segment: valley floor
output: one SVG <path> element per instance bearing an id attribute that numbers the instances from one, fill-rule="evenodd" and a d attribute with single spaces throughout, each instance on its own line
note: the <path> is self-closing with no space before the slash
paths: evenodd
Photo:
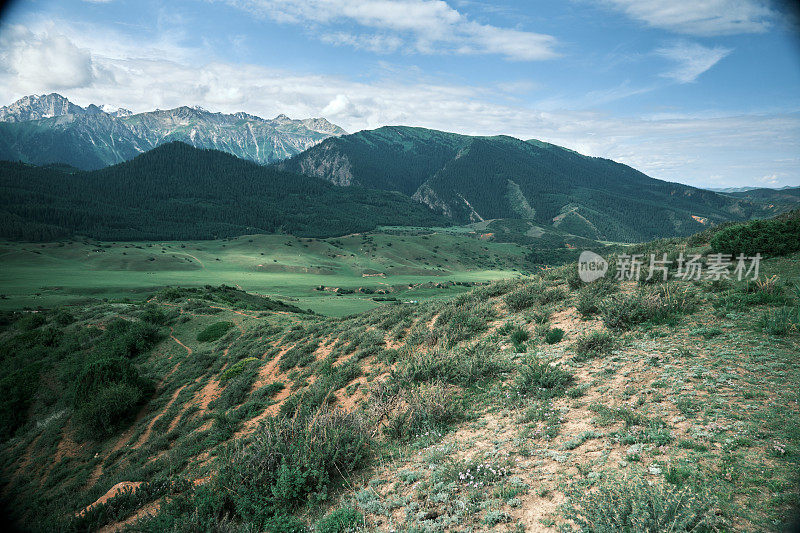
<path id="1" fill-rule="evenodd" d="M 531 268 L 524 258 L 525 249 L 515 244 L 486 242 L 468 236 L 429 232 L 402 236 L 383 234 L 361 234 L 332 239 L 308 239 L 282 235 L 258 235 L 213 241 L 103 243 L 90 241 L 75 241 L 55 243 L 0 243 L 0 295 L 0 309 L 47 308 L 66 303 L 84 303 L 105 298 L 137 300 L 164 286 L 196 286 L 226 284 L 262 294 L 291 300 L 299 306 L 330 316 L 341 316 L 364 311 L 380 305 L 373 298 L 384 293 L 407 301 L 450 296 L 462 292 L 470 284 L 517 276 Z"/>

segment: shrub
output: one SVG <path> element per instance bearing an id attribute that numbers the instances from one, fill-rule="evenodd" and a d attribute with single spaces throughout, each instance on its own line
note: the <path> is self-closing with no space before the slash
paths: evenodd
<path id="1" fill-rule="evenodd" d="M 24 331 L 31 331 L 43 325 L 47 322 L 46 318 L 43 313 L 39 312 L 32 312 L 25 315 L 17 321 L 17 325 Z"/>
<path id="2" fill-rule="evenodd" d="M 626 479 L 613 478 L 606 481 L 593 490 L 577 490 L 564 509 L 565 518 L 573 522 L 579 531 L 597 533 L 637 532 L 656 533 L 664 531 L 676 532 L 689 532 L 714 531 L 716 521 L 713 511 L 713 500 L 707 495 L 694 493 L 687 488 L 678 488 L 671 485 L 651 484 L 640 477 L 630 477 Z"/>
<path id="3" fill-rule="evenodd" d="M 223 385 L 228 381 L 240 375 L 250 363 L 254 361 L 258 361 L 260 359 L 253 357 L 249 357 L 239 361 L 231 366 L 222 373 L 219 380 L 220 384 Z"/>
<path id="4" fill-rule="evenodd" d="M 258 526 L 266 526 L 273 518 L 287 515 L 305 503 L 324 501 L 336 483 L 365 464 L 369 458 L 371 443 L 368 431 L 359 415 L 338 410 L 323 409 L 308 417 L 272 418 L 251 436 L 247 446 L 240 441 L 227 448 L 221 460 L 219 484 L 230 500 L 230 504 L 236 515 Z"/>
<path id="5" fill-rule="evenodd" d="M 196 336 L 198 342 L 211 342 L 219 339 L 230 329 L 234 326 L 233 322 L 227 321 L 220 321 L 222 322 L 217 322 L 208 326 Z"/>
<path id="6" fill-rule="evenodd" d="M 149 304 L 141 314 L 140 319 L 145 322 L 156 325 L 162 326 L 168 324 L 170 320 L 170 316 L 165 312 L 163 308 L 153 304 Z"/>
<path id="7" fill-rule="evenodd" d="M 513 332 L 518 326 L 515 325 L 511 322 L 507 322 L 497 329 L 497 333 L 504 336 L 509 334 Z"/>
<path id="8" fill-rule="evenodd" d="M 538 299 L 539 304 L 545 305 L 559 301 L 564 300 L 567 295 L 563 288 L 559 287 L 548 289 L 541 293 Z"/>
<path id="9" fill-rule="evenodd" d="M 304 343 L 299 343 L 287 351 L 280 357 L 279 368 L 283 373 L 296 366 L 303 367 L 307 365 L 315 360 L 314 353 L 320 344 L 316 341 Z"/>
<path id="10" fill-rule="evenodd" d="M 185 480 L 175 479 L 159 479 L 154 481 L 144 482 L 134 490 L 128 488 L 102 504 L 93 506 L 87 510 L 76 515 L 70 516 L 67 521 L 68 526 L 63 529 L 70 531 L 95 531 L 108 524 L 123 521 L 145 505 L 163 496 L 191 490 L 191 483 Z"/>
<path id="11" fill-rule="evenodd" d="M 77 418 L 87 430 L 104 434 L 109 434 L 134 413 L 137 405 L 144 398 L 148 383 L 142 379 L 134 366 L 126 359 L 117 357 L 102 359 L 88 363 L 84 368 L 76 380 L 73 393 L 73 401 Z"/>
<path id="12" fill-rule="evenodd" d="M 75 382 L 73 396 L 76 409 L 90 399 L 100 389 L 116 383 L 126 383 L 134 385 L 141 383 L 138 371 L 130 361 L 120 357 L 116 358 L 104 358 L 87 362 L 84 366 Z"/>
<path id="13" fill-rule="evenodd" d="M 706 339 L 710 339 L 723 334 L 723 330 L 719 328 L 713 327 L 712 328 L 706 327 L 694 328 L 696 329 L 691 330 L 690 334 L 695 335 L 701 336 Z"/>
<path id="14" fill-rule="evenodd" d="M 34 363 L 8 373 L 0 379 L 0 389 L 4 395 L 3 400 L 0 404 L 0 437 L 9 437 L 26 421 L 29 408 L 37 391 L 39 382 L 39 363 Z"/>
<path id="15" fill-rule="evenodd" d="M 571 373 L 557 366 L 552 365 L 545 361 L 535 359 L 523 364 L 520 368 L 514 382 L 517 393 L 524 396 L 530 396 L 538 398 L 550 398 L 563 395 L 568 387 L 573 383 L 574 377 Z"/>
<path id="16" fill-rule="evenodd" d="M 539 283 L 537 284 L 528 284 L 506 295 L 504 300 L 509 310 L 513 312 L 521 311 L 530 307 L 537 303 L 539 301 L 539 297 L 543 289 L 543 283 Z"/>
<path id="17" fill-rule="evenodd" d="M 315 529 L 316 533 L 347 533 L 355 530 L 359 524 L 363 523 L 364 519 L 362 514 L 356 510 L 350 507 L 342 507 L 330 513 L 321 519 L 317 521 Z"/>
<path id="18" fill-rule="evenodd" d="M 580 292 L 576 305 L 576 309 L 582 318 L 589 318 L 596 315 L 600 310 L 601 301 L 599 297 L 592 291 L 585 290 Z"/>
<path id="19" fill-rule="evenodd" d="M 517 326 L 511 333 L 510 338 L 511 342 L 516 346 L 514 347 L 520 347 L 529 339 L 530 335 L 528 331 L 522 328 Z"/>
<path id="20" fill-rule="evenodd" d="M 453 346 L 459 342 L 473 338 L 474 336 L 488 328 L 488 322 L 494 317 L 494 310 L 488 302 L 482 302 L 476 305 L 461 305 L 453 307 L 449 306 L 442 311 L 437 319 L 436 326 L 442 328 L 446 337 L 449 346 Z"/>
<path id="21" fill-rule="evenodd" d="M 616 343 L 613 335 L 609 332 L 603 332 L 595 331 L 579 337 L 575 344 L 575 351 L 579 358 L 586 359 L 599 357 L 611 352 L 614 348 Z"/>
<path id="22" fill-rule="evenodd" d="M 93 397 L 81 405 L 80 409 L 76 413 L 77 420 L 87 429 L 104 434 L 109 434 L 123 421 L 134 413 L 137 406 L 142 399 L 143 393 L 139 388 L 127 383 L 114 383 L 97 390 Z"/>
<path id="23" fill-rule="evenodd" d="M 75 318 L 73 314 L 66 310 L 61 309 L 54 316 L 54 321 L 59 325 L 63 327 L 67 326 L 75 322 Z"/>
<path id="24" fill-rule="evenodd" d="M 475 289 L 474 291 L 475 295 L 486 298 L 496 297 L 505 295 L 519 285 L 519 280 L 509 279 L 489 283 L 489 285 Z"/>
<path id="25" fill-rule="evenodd" d="M 426 352 L 415 351 L 402 358 L 399 364 L 392 374 L 392 381 L 400 386 L 431 381 L 438 381 L 467 387 L 496 377 L 502 372 L 509 370 L 508 362 L 501 358 L 491 346 L 480 344 L 448 350 L 434 350 Z"/>
<path id="26" fill-rule="evenodd" d="M 577 290 L 585 283 L 581 280 L 578 269 L 577 264 L 573 264 L 569 270 L 566 279 L 567 286 L 572 290 Z"/>
<path id="27" fill-rule="evenodd" d="M 675 323 L 681 315 L 693 312 L 695 308 L 695 302 L 694 293 L 685 288 L 679 288 L 669 284 L 661 284 L 654 287 L 640 287 L 635 294 L 621 295 L 603 302 L 602 313 L 605 324 L 611 329 L 623 330 L 644 322 L 657 323 Z"/>
<path id="28" fill-rule="evenodd" d="M 545 341 L 549 344 L 555 344 L 559 343 L 562 339 L 564 335 L 564 330 L 557 328 L 551 328 L 546 331 L 545 336 Z"/>
<path id="29" fill-rule="evenodd" d="M 245 372 L 244 367 L 240 367 L 241 371 L 225 380 L 224 384 L 224 388 L 218 398 L 213 401 L 209 404 L 210 408 L 220 411 L 224 411 L 240 404 L 245 400 L 252 387 L 257 375 L 257 369 L 249 369 Z M 223 384 L 222 379 L 219 383 Z"/>
<path id="30" fill-rule="evenodd" d="M 358 362 L 351 360 L 339 366 L 333 367 L 330 361 L 326 360 L 325 365 L 319 369 L 318 378 L 312 385 L 303 391 L 288 398 L 281 406 L 280 413 L 286 416 L 300 415 L 305 416 L 312 414 L 325 404 L 336 400 L 334 392 L 347 385 L 361 374 L 361 368 Z"/>
<path id="31" fill-rule="evenodd" d="M 410 390 L 404 391 L 399 398 L 402 407 L 395 410 L 389 415 L 385 429 L 386 434 L 396 439 L 407 439 L 424 432 L 432 430 L 439 430 L 463 418 L 464 414 L 464 407 L 463 400 L 455 387 L 439 382 L 435 382 L 420 385 Z"/>
<path id="32" fill-rule="evenodd" d="M 778 309 L 763 311 L 756 320 L 755 325 L 756 329 L 767 333 L 771 335 L 782 336 L 789 334 L 798 325 L 794 323 L 795 315 L 786 307 Z"/>
<path id="33" fill-rule="evenodd" d="M 108 324 L 100 342 L 101 347 L 111 356 L 132 358 L 148 351 L 160 340 L 161 335 L 157 327 L 151 324 L 142 322 L 134 322 L 118 318 Z"/>
<path id="34" fill-rule="evenodd" d="M 757 253 L 774 256 L 785 255 L 800 250 L 800 211 L 794 211 L 781 217 L 764 220 L 757 220 L 724 228 L 719 231 L 709 240 L 713 251 L 735 255 L 742 253 L 748 256 L 753 256 Z"/>

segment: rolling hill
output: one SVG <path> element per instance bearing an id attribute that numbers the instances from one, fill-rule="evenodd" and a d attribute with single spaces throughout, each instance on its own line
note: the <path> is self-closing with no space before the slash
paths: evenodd
<path id="1" fill-rule="evenodd" d="M 628 166 L 606 159 L 584 156 L 571 150 L 535 140 L 525 141 L 506 136 L 474 137 L 412 127 L 385 127 L 326 140 L 300 154 L 277 164 L 279 168 L 325 179 L 339 186 L 355 186 L 403 192 L 457 223 L 468 223 L 507 218 L 525 219 L 541 225 L 554 226 L 570 233 L 588 238 L 619 241 L 639 241 L 665 236 L 688 235 L 716 223 L 767 216 L 775 212 L 761 203 L 674 183 L 654 179 Z"/>
<path id="2" fill-rule="evenodd" d="M 347 234 L 395 224 L 422 226 L 446 224 L 448 220 L 400 193 L 354 187 L 347 189 L 337 187 L 317 178 L 302 176 L 255 164 L 215 150 L 200 150 L 176 141 L 159 147 L 124 163 L 91 172 L 65 172 L 57 168 L 6 162 L 0 163 L 0 212 L 2 216 L 0 236 L 11 239 L 50 240 L 77 234 L 107 240 L 202 239 L 257 233 L 291 233 L 296 235 L 321 237 Z"/>
<path id="3" fill-rule="evenodd" d="M 179 141 L 201 148 L 218 149 L 261 164 L 274 162 L 298 153 L 328 137 L 347 133 L 342 129 L 321 118 L 296 120 L 280 115 L 271 120 L 240 112 L 233 114 L 213 113 L 201 108 L 184 106 L 169 110 L 159 110 L 136 114 L 124 109 L 109 111 L 95 105 L 80 108 L 58 93 L 25 97 L 10 105 L 0 108 L 0 159 L 38 164 L 64 163 L 86 170 L 92 170 L 129 160 L 139 154 L 165 143 Z"/>

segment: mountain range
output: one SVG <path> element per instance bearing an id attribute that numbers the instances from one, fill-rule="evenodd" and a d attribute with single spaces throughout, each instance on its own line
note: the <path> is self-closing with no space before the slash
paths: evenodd
<path id="1" fill-rule="evenodd" d="M 378 225 L 473 225 L 498 239 L 532 244 L 542 228 L 595 241 L 634 242 L 663 237 L 690 235 L 715 224 L 770 216 L 796 207 L 800 201 L 798 189 L 774 190 L 760 189 L 722 193 L 654 179 L 626 165 L 533 139 L 527 141 L 507 136 L 470 136 L 415 127 L 391 126 L 349 134 L 324 119 L 292 120 L 282 114 L 270 121 L 245 113 L 221 114 L 189 106 L 137 114 L 93 105 L 83 108 L 56 94 L 27 97 L 0 109 L 0 159 L 20 162 L 0 166 L 5 197 L 0 207 L 10 217 L 2 233 L 5 237 L 38 239 L 75 233 L 103 238 L 201 238 L 281 231 L 320 236 L 372 229 Z M 129 198 L 133 203 L 130 208 L 114 203 Z M 100 193 L 113 198 L 104 204 Z"/>
<path id="2" fill-rule="evenodd" d="M 572 234 L 593 239 L 616 241 L 641 241 L 660 237 L 692 234 L 716 223 L 771 215 L 776 212 L 763 203 L 652 178 L 630 167 L 607 159 L 585 156 L 571 150 L 536 140 L 525 141 L 506 136 L 476 137 L 419 128 L 390 126 L 329 139 L 277 165 L 281 169 L 321 178 L 340 186 L 357 186 L 404 193 L 457 223 L 472 223 L 497 219 L 524 219 L 536 224 L 559 228 Z"/>
<path id="3" fill-rule="evenodd" d="M 344 130 L 321 117 L 295 121 L 282 114 L 270 120 L 242 112 L 231 114 L 213 113 L 198 107 L 183 106 L 174 109 L 137 113 L 124 109 L 113 109 L 92 104 L 84 108 L 73 103 L 59 94 L 27 96 L 0 109 L 0 159 L 43 165 L 54 163 L 67 164 L 83 170 L 93 170 L 125 161 L 165 143 L 180 141 L 199 148 L 213 148 L 262 164 L 274 162 L 296 154 L 331 136 L 344 135 Z"/>

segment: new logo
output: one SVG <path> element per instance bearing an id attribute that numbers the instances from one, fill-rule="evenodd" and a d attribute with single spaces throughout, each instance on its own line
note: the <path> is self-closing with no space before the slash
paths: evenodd
<path id="1" fill-rule="evenodd" d="M 587 283 L 595 281 L 605 276 L 608 269 L 608 262 L 601 256 L 591 251 L 584 251 L 579 255 L 578 266 L 578 271 L 580 279 Z"/>

